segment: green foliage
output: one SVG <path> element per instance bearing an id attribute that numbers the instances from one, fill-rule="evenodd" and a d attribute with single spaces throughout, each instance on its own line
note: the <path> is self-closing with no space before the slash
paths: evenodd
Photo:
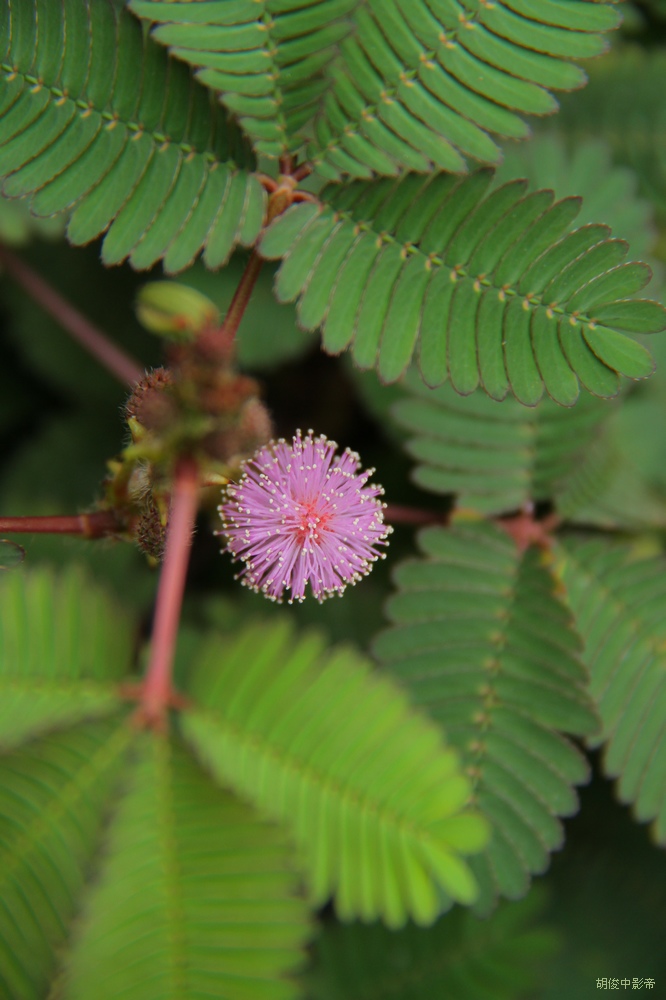
<path id="1" fill-rule="evenodd" d="M 0 911 L 0 991 L 9 1000 L 42 1000 L 56 968 L 56 955 L 64 945 L 99 837 L 105 809 L 118 776 L 119 768 L 131 738 L 131 731 L 121 720 L 92 722 L 33 741 L 11 754 L 0 757 L 0 891 L 3 905 Z"/>
<path id="2" fill-rule="evenodd" d="M 302 963 L 302 948 L 309 931 L 304 902 L 298 896 L 298 879 L 284 835 L 216 786 L 177 742 L 140 732 L 120 710 L 117 683 L 127 675 L 133 634 L 126 617 L 76 570 L 58 577 L 46 571 L 27 573 L 17 569 L 1 581 L 0 656 L 3 743 L 0 764 L 0 993 L 9 1000 L 36 1000 L 50 994 L 66 1000 L 174 995 L 225 1000 L 285 1000 L 296 995 L 294 982 L 284 977 Z M 103 825 L 111 817 L 101 853 Z"/>
<path id="3" fill-rule="evenodd" d="M 570 484 L 587 462 L 601 426 L 610 415 L 611 404 L 585 397 L 573 409 L 564 409 L 546 401 L 533 410 L 527 410 L 512 399 L 499 403 L 481 394 L 463 400 L 448 384 L 430 391 L 412 370 L 402 382 L 408 393 L 391 407 L 393 417 L 400 427 L 412 433 L 405 446 L 410 455 L 418 461 L 412 473 L 414 481 L 424 489 L 441 494 L 456 494 L 459 505 L 487 514 L 507 513 L 532 501 L 551 500 L 560 511 L 560 500 L 566 498 L 571 509 Z"/>
<path id="4" fill-rule="evenodd" d="M 482 170 L 464 181 L 443 173 L 424 180 L 413 173 L 397 181 L 359 182 L 323 190 L 328 207 L 305 204 L 292 207 L 271 225 L 260 241 L 262 256 L 283 259 L 275 284 L 279 301 L 298 299 L 298 319 L 305 329 L 323 328 L 323 349 L 335 355 L 351 345 L 354 361 L 362 368 L 377 367 L 381 380 L 389 383 L 402 376 L 418 346 L 418 365 L 426 385 L 439 386 L 448 376 L 455 390 L 465 396 L 481 385 L 492 398 L 502 400 L 510 390 L 523 405 L 535 406 L 545 389 L 556 402 L 569 407 L 578 397 L 579 383 L 595 395 L 608 398 L 619 392 L 619 374 L 642 379 L 653 371 L 653 362 L 644 347 L 618 331 L 649 332 L 664 328 L 664 308 L 648 300 L 631 299 L 651 278 L 647 265 L 623 262 L 628 245 L 612 238 L 604 225 L 568 231 L 580 204 L 574 197 L 553 204 L 553 193 L 544 190 L 525 196 L 525 183 L 507 184 L 484 197 L 492 175 Z"/>
<path id="5" fill-rule="evenodd" d="M 581 134 L 572 145 L 561 132 L 550 131 L 544 134 L 538 133 L 527 142 L 508 146 L 502 163 L 495 173 L 495 181 L 501 184 L 524 176 L 534 188 L 551 188 L 558 199 L 573 196 L 582 197 L 581 209 L 577 219 L 577 226 L 599 223 L 608 225 L 615 235 L 628 241 L 634 254 L 647 261 L 653 269 L 656 263 L 652 258 L 657 235 L 653 205 L 638 194 L 638 178 L 634 170 L 613 162 L 611 146 L 606 139 Z"/>
<path id="6" fill-rule="evenodd" d="M 368 663 L 347 647 L 326 655 L 322 639 L 314 633 L 297 640 L 284 618 L 276 624 L 251 626 L 226 640 L 212 639 L 202 652 L 189 689 L 201 708 L 183 712 L 183 731 L 219 779 L 291 830 L 307 873 L 311 900 L 321 905 L 333 894 L 341 918 L 383 919 L 392 927 L 402 926 L 408 917 L 427 926 L 452 899 L 469 904 L 477 895 L 475 882 L 460 855 L 480 850 L 486 839 L 486 826 L 479 816 L 465 809 L 471 786 L 460 772 L 456 755 L 446 747 L 436 727 L 411 710 L 403 693 L 389 681 L 372 672 Z"/>
<path id="7" fill-rule="evenodd" d="M 391 4 L 378 0 L 362 5 L 352 0 L 266 0 L 258 10 L 255 0 L 242 0 L 233 4 L 132 0 L 130 7 L 137 14 L 159 24 L 153 35 L 175 55 L 196 67 L 198 78 L 218 92 L 228 109 L 234 113 L 260 153 L 274 157 L 303 146 L 302 129 L 316 119 L 307 157 L 325 177 L 370 177 L 374 173 L 396 175 L 399 169 L 465 171 L 465 155 L 484 162 L 499 162 L 500 150 L 487 133 L 524 138 L 528 129 L 517 113 L 545 114 L 558 107 L 546 88 L 570 90 L 584 83 L 583 71 L 561 58 L 595 56 L 605 48 L 599 33 L 616 27 L 619 18 L 613 7 L 594 4 L 533 3 L 516 0 L 509 5 L 492 6 L 454 0 L 428 5 L 422 0 Z"/>
<path id="8" fill-rule="evenodd" d="M 514 1000 L 533 995 L 545 960 L 551 957 L 557 946 L 556 935 L 538 922 L 543 901 L 536 892 L 520 903 L 502 905 L 491 919 L 479 920 L 468 911 L 454 910 L 425 931 L 410 925 L 400 932 L 392 932 L 379 925 L 326 926 L 316 944 L 314 970 L 308 978 L 309 995 L 314 1000 L 422 1000 L 429 997 L 450 1000 Z"/>
<path id="9" fill-rule="evenodd" d="M 666 757 L 666 731 L 664 727 L 666 692 L 664 661 L 666 580 L 662 558 L 637 559 L 623 546 L 611 546 L 607 542 L 566 539 L 558 552 L 558 566 L 578 628 L 585 641 L 585 659 L 590 671 L 590 690 L 596 702 L 603 726 L 601 734 L 594 743 L 606 743 L 605 768 L 610 776 L 619 778 L 618 793 L 621 801 L 634 804 L 635 815 L 640 821 L 653 820 L 656 839 L 666 845 L 666 786 L 663 779 Z"/>
<path id="10" fill-rule="evenodd" d="M 150 734 L 135 739 L 133 764 L 108 831 L 98 879 L 88 892 L 65 966 L 64 995 L 68 1000 L 106 1000 L 134 996 L 149 1000 L 178 995 L 193 1000 L 230 997 L 257 1000 L 289 1000 L 297 995 L 294 983 L 282 978 L 298 964 L 306 928 L 303 902 L 296 897 L 296 877 L 289 867 L 287 846 L 278 830 L 259 821 L 248 808 L 216 788 L 178 744 Z"/>
<path id="11" fill-rule="evenodd" d="M 619 16 L 612 6 L 588 3 L 573 4 L 513 0 L 509 3 L 490 5 L 474 1 L 443 0 L 427 3 L 423 0 L 372 0 L 355 8 L 355 32 L 340 44 L 340 56 L 331 69 L 331 86 L 315 124 L 315 138 L 307 154 L 318 170 L 337 180 L 341 174 L 368 178 L 373 172 L 394 175 L 401 169 L 466 171 L 465 156 L 484 162 L 497 163 L 502 154 L 488 132 L 504 137 L 524 138 L 529 130 L 518 114 L 548 114 L 558 107 L 547 88 L 567 90 L 580 87 L 586 77 L 578 67 L 563 60 L 598 55 L 606 45 L 598 33 L 616 27 Z"/>
<path id="12" fill-rule="evenodd" d="M 41 217 L 72 209 L 67 231 L 71 243 L 85 244 L 108 229 L 101 256 L 106 264 L 117 264 L 129 256 L 134 267 L 147 268 L 163 257 L 166 270 L 177 271 L 188 265 L 203 247 L 208 266 L 220 266 L 237 243 L 252 244 L 263 221 L 263 189 L 244 168 L 253 166 L 238 128 L 228 121 L 222 110 L 214 111 L 207 90 L 189 79 L 186 68 L 170 60 L 160 47 L 143 37 L 139 22 L 107 0 L 69 0 L 62 6 L 41 0 L 2 0 L 0 7 L 0 64 L 4 77 L 0 109 L 0 174 L 6 177 L 3 192 L 14 197 L 32 195 L 31 210 Z"/>
<path id="13" fill-rule="evenodd" d="M 556 593 L 555 584 L 535 548 L 521 554 L 512 540 L 497 527 L 483 522 L 421 531 L 418 542 L 426 558 L 402 562 L 394 573 L 399 592 L 391 598 L 386 611 L 394 626 L 378 636 L 373 647 L 378 658 L 407 687 L 415 704 L 430 712 L 459 753 L 474 787 L 472 802 L 488 817 L 494 831 L 485 853 L 470 861 L 482 889 L 477 908 L 487 912 L 497 893 L 515 899 L 527 892 L 530 874 L 545 871 L 549 852 L 562 845 L 563 832 L 557 817 L 575 813 L 578 803 L 572 786 L 585 780 L 588 767 L 578 751 L 561 734 L 584 735 L 594 733 L 598 723 L 586 690 L 586 672 L 580 659 L 580 641 L 572 628 L 571 616 Z"/>
<path id="14" fill-rule="evenodd" d="M 129 6 L 134 13 L 160 25 L 153 32 L 153 38 L 169 47 L 171 53 L 196 68 L 196 76 L 220 96 L 227 109 L 236 116 L 258 153 L 272 158 L 298 149 L 303 145 L 302 128 L 317 113 L 322 96 L 328 87 L 325 71 L 336 53 L 337 44 L 352 28 L 345 18 L 357 5 L 357 0 L 259 0 L 241 0 L 231 3 L 156 2 L 152 0 L 131 0 Z"/>
<path id="15" fill-rule="evenodd" d="M 3 582 L 0 610 L 0 749 L 5 750 L 49 729 L 108 713 L 120 704 L 114 685 L 124 674 L 132 646 L 132 630 L 129 618 L 113 605 L 104 594 L 89 584 L 79 572 L 72 572 L 56 586 L 53 573 L 43 570 L 28 577 L 20 571 L 12 572 Z"/>
<path id="16" fill-rule="evenodd" d="M 568 940 L 556 977 L 543 974 L 556 938 L 540 926 L 538 893 L 515 905 L 558 848 L 600 747 L 621 801 L 666 845 L 666 749 L 663 383 L 640 383 L 655 367 L 641 335 L 665 328 L 666 312 L 657 302 L 638 299 L 651 267 L 626 261 L 628 241 L 661 278 L 666 211 L 661 0 L 646 0 L 612 53 L 590 69 L 591 83 L 530 139 L 526 119 L 558 109 L 551 92 L 577 89 L 586 79 L 574 61 L 599 53 L 619 19 L 615 5 L 574 0 L 0 0 L 0 239 L 25 244 L 29 263 L 149 368 L 159 356 L 130 313 L 140 280 L 127 268 L 102 273 L 98 262 L 186 272 L 188 336 L 179 337 L 183 308 L 174 285 L 149 276 L 147 325 L 176 336 L 165 348 L 172 377 L 191 388 L 185 409 L 254 387 L 234 366 L 266 373 L 264 418 L 288 438 L 295 426 L 314 427 L 359 450 L 387 489 L 395 585 L 378 635 L 388 576 L 379 567 L 358 597 L 295 609 L 301 632 L 274 606 L 258 624 L 255 595 L 230 596 L 231 572 L 198 524 L 168 716 L 152 716 L 141 683 L 156 580 L 121 543 L 43 537 L 0 544 L 0 991 L 6 1000 L 384 1000 L 546 1000 L 587 995 L 597 974 L 651 975 L 649 915 L 664 911 L 654 845 L 647 880 L 624 863 L 641 851 L 639 827 L 628 849 L 609 834 L 616 819 L 597 809 L 598 783 L 586 790 L 569 849 L 551 868 L 555 915 Z M 66 341 L 34 294 L 9 289 L 2 318 L 0 514 L 29 514 L 87 509 L 122 442 L 117 418 L 124 390 Z M 321 332 L 327 354 L 348 353 L 348 371 L 388 441 L 372 435 L 341 368 L 313 355 L 300 327 Z M 154 488 L 167 517 L 173 483 L 168 462 L 156 472 L 147 458 L 128 490 Z M 143 414 L 183 439 L 166 390 Z M 80 559 L 136 608 L 132 616 L 80 569 L 46 568 Z M 349 647 L 332 646 L 309 626 L 371 646 L 380 665 Z M 303 966 L 316 907 L 324 907 L 310 971 Z M 214 338 L 233 300 L 224 335 L 237 325 L 233 357 Z M 441 523 L 420 533 L 416 556 L 404 521 Z M 265 259 L 247 311 L 240 317 L 257 268 L 240 246 Z M 104 241 L 86 252 L 49 242 L 65 229 L 71 244 Z M 630 955 L 642 960 L 631 968 L 602 967 Z M 631 922 L 632 892 L 646 919 Z M 626 881 L 616 900 L 608 872 Z"/>

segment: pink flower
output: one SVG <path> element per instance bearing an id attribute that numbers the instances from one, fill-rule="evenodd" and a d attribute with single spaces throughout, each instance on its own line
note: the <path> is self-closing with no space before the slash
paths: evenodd
<path id="1" fill-rule="evenodd" d="M 303 439 L 299 429 L 290 446 L 284 439 L 268 444 L 246 463 L 239 484 L 227 487 L 228 500 L 218 507 L 224 526 L 220 534 L 226 535 L 226 550 L 246 564 L 239 576 L 243 584 L 281 603 L 285 589 L 291 592 L 290 602 L 304 600 L 306 582 L 319 602 L 335 593 L 342 594 L 348 584 L 355 583 L 370 571 L 373 562 L 385 556 L 377 548 L 385 545 L 392 528 L 383 523 L 384 504 L 377 498 L 384 493 L 380 486 L 366 484 L 374 469 L 359 473 L 359 456 L 348 449 L 340 456 L 336 456 L 337 445 L 322 435 L 314 439 L 311 429 Z"/>

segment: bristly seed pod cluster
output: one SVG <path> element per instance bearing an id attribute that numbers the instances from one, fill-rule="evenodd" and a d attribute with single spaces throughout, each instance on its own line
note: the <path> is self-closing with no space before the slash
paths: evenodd
<path id="1" fill-rule="evenodd" d="M 369 573 L 375 560 L 386 557 L 382 551 L 393 528 L 384 524 L 384 503 L 378 499 L 384 492 L 380 486 L 367 483 L 374 470 L 360 471 L 360 457 L 348 449 L 336 457 L 337 445 L 322 435 L 315 438 L 311 429 L 303 439 L 299 429 L 289 445 L 284 439 L 268 444 L 246 463 L 240 483 L 227 487 L 227 501 L 218 507 L 224 526 L 220 533 L 226 537 L 226 550 L 246 564 L 239 576 L 243 584 L 281 604 L 286 590 L 290 592 L 289 603 L 304 600 L 306 583 L 320 602 L 334 594 L 342 594 L 348 584 L 353 584 Z"/>

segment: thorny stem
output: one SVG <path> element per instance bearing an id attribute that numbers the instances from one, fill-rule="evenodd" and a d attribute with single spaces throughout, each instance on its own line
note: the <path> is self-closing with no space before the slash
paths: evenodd
<path id="1" fill-rule="evenodd" d="M 123 383 L 133 384 L 144 378 L 144 370 L 134 359 L 114 344 L 84 316 L 70 304 L 43 279 L 19 258 L 5 248 L 0 246 L 0 262 L 23 289 L 70 334 L 70 336 L 92 355 L 111 373 Z"/>
<path id="2" fill-rule="evenodd" d="M 196 463 L 188 457 L 182 457 L 176 468 L 167 533 L 165 554 L 158 589 L 149 664 L 142 693 L 139 717 L 143 723 L 160 728 L 164 727 L 166 710 L 172 699 L 171 678 L 177 634 L 192 537 L 197 510 L 199 472 Z"/>
<path id="3" fill-rule="evenodd" d="M 100 511 L 76 515 L 32 516 L 0 517 L 0 533 L 45 533 L 79 535 L 89 539 L 96 539 L 119 533 L 123 530 L 116 517 L 112 511 Z"/>

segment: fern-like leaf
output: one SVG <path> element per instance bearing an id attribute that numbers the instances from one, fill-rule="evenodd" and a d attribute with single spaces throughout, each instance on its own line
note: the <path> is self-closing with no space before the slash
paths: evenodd
<path id="1" fill-rule="evenodd" d="M 546 0 L 509 0 L 491 4 L 474 0 L 368 0 L 356 8 L 353 33 L 341 42 L 341 53 L 330 71 L 331 85 L 314 125 L 315 138 L 307 154 L 318 170 L 334 180 L 345 174 L 355 177 L 397 173 L 400 169 L 466 171 L 466 156 L 485 163 L 497 163 L 502 154 L 489 134 L 522 139 L 529 133 L 521 114 L 549 114 L 558 108 L 550 89 L 570 90 L 580 87 L 586 79 L 580 68 L 563 60 L 598 55 L 606 46 L 598 33 L 616 27 L 620 16 L 612 6 L 589 2 L 575 3 Z"/>
<path id="2" fill-rule="evenodd" d="M 467 911 L 457 908 L 426 930 L 409 926 L 400 932 L 392 932 L 381 926 L 326 925 L 317 941 L 314 952 L 315 966 L 307 981 L 309 998 L 316 1000 L 423 1000 L 427 998 L 453 1000 L 517 1000 L 532 994 L 540 981 L 544 960 L 550 959 L 557 947 L 557 936 L 539 922 L 539 912 L 543 904 L 539 893 L 535 890 L 521 903 L 503 904 L 490 919 L 480 920 Z"/>
<path id="3" fill-rule="evenodd" d="M 64 976 L 64 994 L 67 1000 L 118 1000 L 121 996 L 157 1000 L 166 996 L 228 1000 L 290 1000 L 298 995 L 296 986 L 285 978 L 302 960 L 301 950 L 309 931 L 305 903 L 297 897 L 297 879 L 290 867 L 289 850 L 281 833 L 258 820 L 248 808 L 219 790 L 181 747 L 157 736 L 145 735 L 137 741 L 133 768 L 109 829 L 100 876 L 85 900 Z"/>
<path id="4" fill-rule="evenodd" d="M 429 390 L 412 370 L 403 381 L 408 394 L 392 406 L 392 415 L 399 426 L 413 434 L 405 445 L 407 452 L 418 462 L 411 476 L 420 487 L 436 493 L 457 495 L 459 505 L 487 514 L 507 513 L 531 501 L 551 500 L 561 514 L 560 497 L 569 499 L 569 481 L 578 478 L 602 423 L 609 415 L 609 404 L 589 397 L 584 398 L 572 409 L 564 409 L 544 400 L 535 410 L 527 410 L 512 399 L 499 403 L 481 394 L 462 399 L 448 384 Z"/>
<path id="5" fill-rule="evenodd" d="M 130 619 L 75 569 L 56 580 L 49 570 L 26 572 L 18 571 L 5 576 L 0 587 L 0 749 L 14 746 L 48 729 L 64 726 L 82 719 L 107 714 L 121 704 L 115 687 L 127 670 L 130 661 L 132 630 Z"/>
<path id="6" fill-rule="evenodd" d="M 585 689 L 586 672 L 579 658 L 580 642 L 572 629 L 570 615 L 556 595 L 554 582 L 535 549 L 521 553 L 506 534 L 490 523 L 474 523 L 449 530 L 427 529 L 418 536 L 425 558 L 402 563 L 394 574 L 400 591 L 390 600 L 387 611 L 395 626 L 377 636 L 374 646 L 378 658 L 406 685 L 415 703 L 430 713 L 459 752 L 475 790 L 473 801 L 492 823 L 493 835 L 485 853 L 471 862 L 481 887 L 480 910 L 488 910 L 497 893 L 515 899 L 527 891 L 530 874 L 545 871 L 549 853 L 561 845 L 563 833 L 557 817 L 573 814 L 578 805 L 572 786 L 586 779 L 587 763 L 561 733 L 580 735 L 595 731 L 597 723 Z"/>
<path id="7" fill-rule="evenodd" d="M 666 310 L 654 301 L 631 299 L 651 277 L 647 264 L 622 263 L 628 248 L 602 225 L 568 231 L 580 203 L 573 197 L 553 204 L 553 192 L 539 191 L 526 196 L 524 182 L 509 183 L 484 197 L 493 174 L 482 170 L 466 179 L 440 174 L 425 180 L 414 173 L 401 179 L 327 187 L 321 196 L 329 205 L 302 204 L 292 207 L 266 230 L 258 248 L 265 257 L 283 259 L 275 284 L 279 301 L 298 299 L 298 320 L 305 329 L 322 328 L 324 349 L 334 355 L 351 345 L 354 360 L 361 369 L 376 365 L 381 380 L 390 384 L 403 374 L 418 346 L 418 364 L 426 385 L 438 386 L 449 376 L 454 389 L 465 396 L 481 385 L 492 398 L 502 400 L 510 390 L 522 404 L 534 406 L 546 390 L 555 401 L 568 407 L 578 399 L 579 383 L 598 397 L 613 397 L 620 389 L 619 373 L 635 379 L 649 376 L 655 365 L 645 348 L 619 331 L 650 332 L 665 328 Z"/>
<path id="8" fill-rule="evenodd" d="M 177 271 L 187 266 L 203 248 L 206 265 L 218 268 L 238 243 L 252 245 L 264 219 L 264 192 L 256 178 L 242 168 L 253 165 L 238 128 L 227 120 L 222 108 L 215 109 L 206 89 L 191 79 L 185 66 L 169 58 L 164 50 L 142 34 L 140 23 L 110 0 L 68 0 L 61 5 L 45 0 L 0 0 L 0 170 L 6 196 L 32 196 L 31 211 L 42 217 L 73 209 L 66 233 L 73 244 L 85 244 L 108 230 L 101 253 L 105 264 L 117 264 L 129 256 L 132 266 L 143 270 L 163 257 L 166 271 Z"/>
<path id="9" fill-rule="evenodd" d="M 411 710 L 402 692 L 387 680 L 372 674 L 368 663 L 348 648 L 326 654 L 321 638 L 313 634 L 298 640 L 288 622 L 247 628 L 234 639 L 211 641 L 202 653 L 192 681 L 192 694 L 201 708 L 183 714 L 184 733 L 219 779 L 291 830 L 300 850 L 314 903 L 321 904 L 333 894 L 340 917 L 372 920 L 381 916 L 391 927 L 403 925 L 408 916 L 428 925 L 451 899 L 470 904 L 477 894 L 468 866 L 459 855 L 479 850 L 486 841 L 486 823 L 465 808 L 471 786 L 460 772 L 456 754 L 446 747 L 435 725 Z"/>
<path id="10" fill-rule="evenodd" d="M 638 820 L 655 820 L 656 840 L 666 845 L 666 784 L 663 777 L 666 764 L 666 660 L 664 652 L 666 637 L 666 577 L 663 557 L 637 560 L 626 547 L 602 542 L 569 539 L 562 542 L 557 563 L 577 625 L 585 644 L 584 655 L 591 674 L 590 688 L 604 727 L 596 743 L 606 742 L 605 769 L 610 776 L 619 778 L 618 791 L 621 801 L 633 804 Z"/>
<path id="11" fill-rule="evenodd" d="M 124 721 L 99 720 L 34 741 L 14 753 L 0 756 L 0 970 L 0 995 L 6 1000 L 42 1000 L 48 993 L 48 986 L 56 966 L 56 954 L 64 944 L 99 836 L 105 809 L 133 734 Z"/>
<path id="12" fill-rule="evenodd" d="M 152 37 L 168 46 L 173 55 L 195 67 L 198 79 L 218 93 L 225 106 L 236 116 L 258 153 L 273 158 L 296 150 L 303 145 L 302 128 L 315 114 L 326 86 L 325 70 L 335 54 L 337 44 L 351 29 L 346 17 L 357 5 L 357 0 L 244 0 L 230 4 L 227 0 L 209 0 L 205 3 L 131 0 L 130 9 L 137 15 L 158 24 Z"/>

